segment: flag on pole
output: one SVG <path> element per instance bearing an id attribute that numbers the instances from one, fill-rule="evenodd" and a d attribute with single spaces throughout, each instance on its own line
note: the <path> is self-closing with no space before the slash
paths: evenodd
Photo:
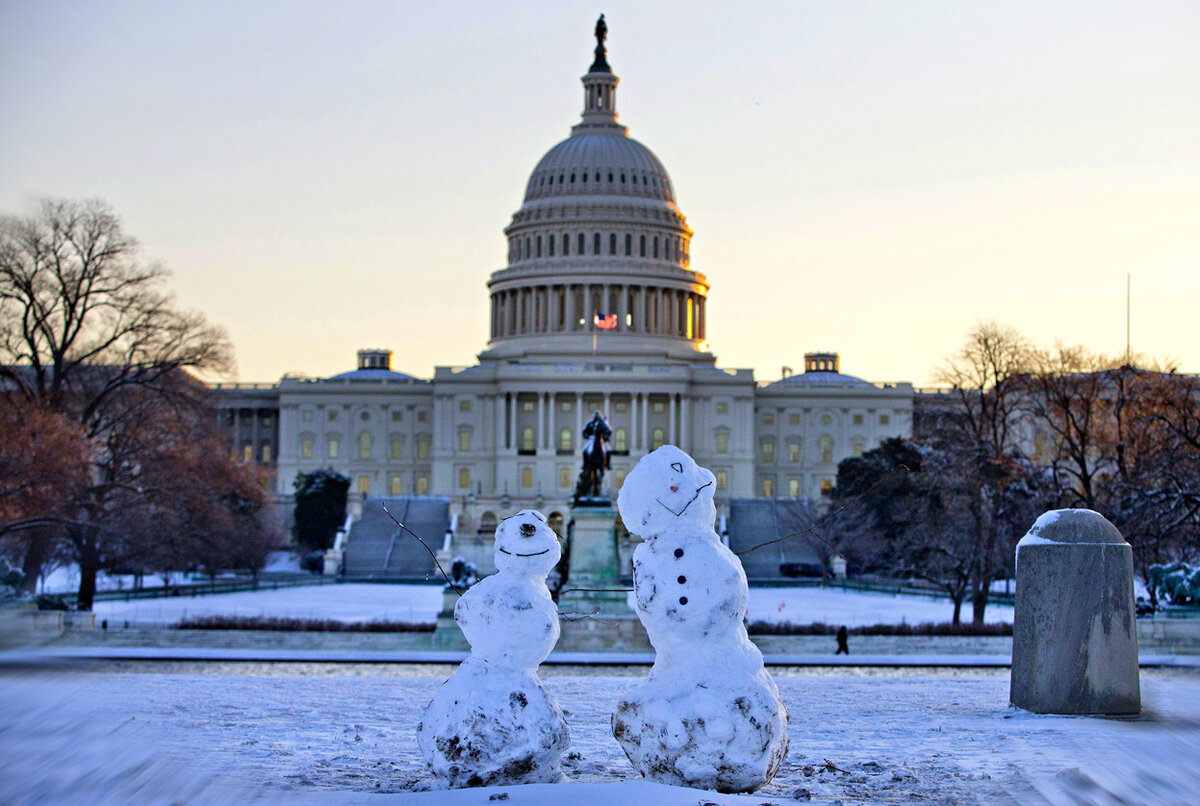
<path id="1" fill-rule="evenodd" d="M 596 313 L 594 319 L 595 326 L 600 329 L 615 329 L 617 326 L 617 314 L 610 314 L 606 315 L 601 313 Z"/>

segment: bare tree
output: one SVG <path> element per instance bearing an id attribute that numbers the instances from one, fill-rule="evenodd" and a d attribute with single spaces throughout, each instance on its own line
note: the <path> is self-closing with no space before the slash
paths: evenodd
<path id="1" fill-rule="evenodd" d="M 1023 388 L 1033 364 L 1031 344 L 1014 329 L 989 322 L 974 327 L 960 351 L 949 357 L 937 380 L 951 385 L 958 405 L 941 420 L 942 432 L 933 436 L 933 446 L 955 455 L 953 462 L 970 492 L 959 528 L 964 530 L 972 545 L 971 595 L 974 623 L 983 623 L 991 583 L 1004 572 L 1022 527 L 1016 525 L 1017 511 L 1025 509 L 1019 491 L 1030 482 L 1022 460 L 1018 437 L 1025 399 Z"/>
<path id="2" fill-rule="evenodd" d="M 183 372 L 220 374 L 232 368 L 232 350 L 223 330 L 207 323 L 201 314 L 179 310 L 164 285 L 168 274 L 163 266 L 138 260 L 136 241 L 124 232 L 116 215 L 103 201 L 45 200 L 33 217 L 0 217 L 0 396 L 15 409 L 41 408 L 77 423 L 90 447 L 83 460 L 90 482 L 63 519 L 81 567 L 81 606 L 89 606 L 96 573 L 106 556 L 105 541 L 119 540 L 109 525 L 125 514 L 129 496 L 144 495 L 139 485 L 140 460 L 132 448 L 137 442 L 153 439 L 152 432 L 138 433 L 153 419 L 189 406 L 203 406 L 202 386 L 181 380 Z"/>

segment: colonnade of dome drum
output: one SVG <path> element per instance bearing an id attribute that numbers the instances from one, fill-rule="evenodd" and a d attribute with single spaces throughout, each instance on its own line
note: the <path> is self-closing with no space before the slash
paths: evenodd
<path id="1" fill-rule="evenodd" d="M 595 316 L 616 316 L 614 331 L 668 336 L 696 340 L 704 339 L 706 327 L 705 296 L 695 292 L 655 285 L 587 282 L 536 285 L 496 291 L 492 294 L 491 339 L 528 335 L 579 332 L 590 332 L 596 328 Z"/>

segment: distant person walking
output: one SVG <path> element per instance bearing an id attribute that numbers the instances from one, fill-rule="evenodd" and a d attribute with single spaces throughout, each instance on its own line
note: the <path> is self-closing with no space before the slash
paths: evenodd
<path id="1" fill-rule="evenodd" d="M 841 654 L 845 654 L 849 655 L 848 644 L 848 632 L 847 627 L 843 625 L 838 630 L 836 635 L 837 645 L 837 649 L 834 655 Z"/>

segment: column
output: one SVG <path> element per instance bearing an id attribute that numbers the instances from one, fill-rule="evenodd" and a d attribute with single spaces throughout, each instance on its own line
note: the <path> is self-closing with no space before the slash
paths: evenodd
<path id="1" fill-rule="evenodd" d="M 634 392 L 631 396 L 631 425 L 629 437 L 629 441 L 631 445 L 631 450 L 635 451 L 640 448 L 639 417 L 640 395 Z"/>
<path id="2" fill-rule="evenodd" d="M 685 393 L 681 393 L 680 398 L 679 447 L 686 452 L 690 452 L 688 446 L 688 429 L 687 424 L 690 408 L 689 396 Z"/>
<path id="3" fill-rule="evenodd" d="M 628 306 L 629 287 L 623 284 L 620 288 L 620 294 L 618 308 L 618 330 L 623 332 L 628 330 L 627 322 Z"/>
<path id="4" fill-rule="evenodd" d="M 669 397 L 668 410 L 668 435 L 667 442 L 670 444 L 677 444 L 676 439 L 676 426 L 675 422 L 676 416 L 676 395 L 672 392 Z"/>
<path id="5" fill-rule="evenodd" d="M 582 392 L 577 392 L 575 398 L 575 429 L 573 439 L 573 444 L 577 443 L 580 439 L 583 425 L 582 420 L 583 396 Z"/>
<path id="6" fill-rule="evenodd" d="M 575 330 L 576 324 L 579 317 L 577 312 L 575 286 L 571 285 L 565 285 L 564 291 L 567 298 L 565 302 L 567 312 L 566 331 L 570 332 Z"/>
<path id="7" fill-rule="evenodd" d="M 642 413 L 641 436 L 641 446 L 643 450 L 649 449 L 649 438 L 648 440 L 649 433 L 648 429 L 649 411 L 649 392 L 642 394 Z"/>
<path id="8" fill-rule="evenodd" d="M 507 426 L 507 448 L 514 451 L 516 447 L 515 437 L 516 421 L 517 399 L 517 393 L 513 392 L 509 393 L 508 408 L 509 415 Z"/>
<path id="9" fill-rule="evenodd" d="M 611 418 L 611 393 L 606 391 L 603 396 L 603 412 L 606 419 Z"/>
<path id="10" fill-rule="evenodd" d="M 250 410 L 252 419 L 251 430 L 252 456 L 253 462 L 257 465 L 260 459 L 259 448 L 259 409 L 255 408 Z"/>
<path id="11" fill-rule="evenodd" d="M 544 445 L 545 439 L 545 393 L 539 391 L 538 396 L 537 419 L 535 434 L 535 447 L 540 447 Z"/>

